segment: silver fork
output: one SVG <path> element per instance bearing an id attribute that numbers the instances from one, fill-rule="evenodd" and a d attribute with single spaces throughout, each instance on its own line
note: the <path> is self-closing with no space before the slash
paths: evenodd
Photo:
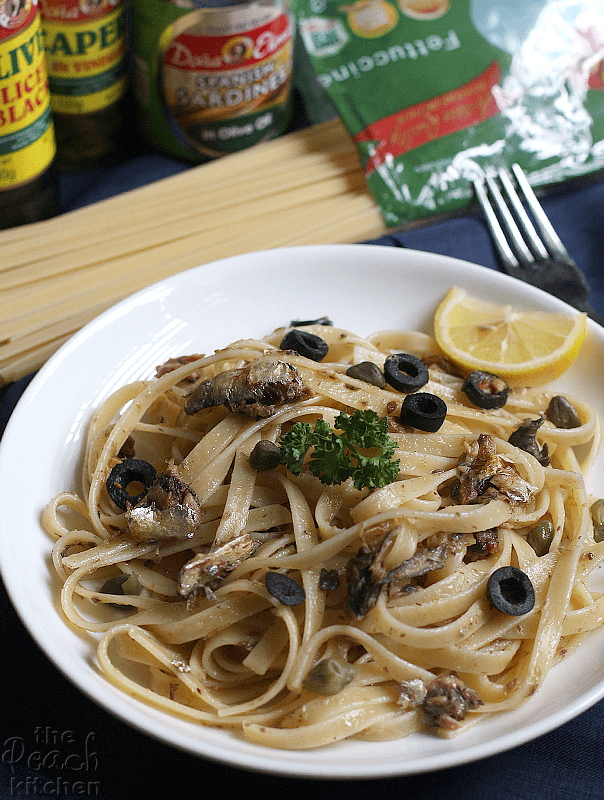
<path id="1" fill-rule="evenodd" d="M 484 212 L 504 272 L 560 298 L 589 316 L 601 325 L 604 321 L 589 305 L 588 298 L 590 290 L 584 275 L 569 255 L 537 199 L 524 172 L 517 163 L 511 166 L 512 176 L 506 168 L 488 170 L 484 178 L 473 180 L 476 195 Z M 516 185 L 522 194 L 522 199 L 517 190 Z M 541 235 L 537 233 L 535 223 Z"/>

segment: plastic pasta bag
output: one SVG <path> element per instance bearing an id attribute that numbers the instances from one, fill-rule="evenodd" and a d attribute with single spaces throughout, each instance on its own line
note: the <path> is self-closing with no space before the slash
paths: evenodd
<path id="1" fill-rule="evenodd" d="M 301 35 L 318 80 L 354 139 L 369 188 L 380 207 L 387 226 L 463 210 L 473 201 L 471 178 L 482 174 L 486 165 L 502 166 L 516 161 L 529 173 L 533 185 L 556 183 L 596 171 L 604 166 L 604 0 L 527 0 L 522 3 L 500 0 L 292 0 Z"/>

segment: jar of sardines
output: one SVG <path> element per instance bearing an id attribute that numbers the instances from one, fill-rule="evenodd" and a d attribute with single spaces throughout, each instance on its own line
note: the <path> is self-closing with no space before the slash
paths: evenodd
<path id="1" fill-rule="evenodd" d="M 294 24 L 285 0 L 258 0 L 244 2 L 217 0 L 134 0 L 132 8 L 133 60 L 134 91 L 141 134 L 151 146 L 171 155 L 194 162 L 201 162 L 238 151 L 282 133 L 288 125 L 291 109 Z"/>

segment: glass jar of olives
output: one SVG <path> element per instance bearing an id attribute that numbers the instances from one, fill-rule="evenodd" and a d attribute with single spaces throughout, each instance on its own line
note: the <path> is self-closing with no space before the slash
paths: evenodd
<path id="1" fill-rule="evenodd" d="M 51 114 L 46 72 L 44 45 L 39 11 L 36 0 L 0 0 L 0 230 L 48 218 L 58 213 L 58 194 L 54 163 L 56 150 L 54 129 Z"/>

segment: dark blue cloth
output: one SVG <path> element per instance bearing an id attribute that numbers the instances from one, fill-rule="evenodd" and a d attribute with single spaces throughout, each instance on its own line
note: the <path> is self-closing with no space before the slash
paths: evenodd
<path id="1" fill-rule="evenodd" d="M 109 715 L 70 684 L 42 654 L 27 633 L 2 590 L 0 594 L 1 609 L 3 706 L 0 718 L 0 799 L 19 797 L 101 798 L 105 800 L 161 800 L 241 794 L 247 798 L 286 797 L 349 800 L 351 796 L 398 800 L 600 800 L 604 799 L 604 701 L 555 731 L 512 751 L 463 766 L 418 776 L 362 781 L 308 781 L 246 772 L 185 754 L 152 740 Z M 581 187 L 559 189 L 542 200 L 545 210 L 577 263 L 583 268 L 592 287 L 592 306 L 604 315 L 604 273 L 601 262 L 604 251 L 604 182 L 597 180 Z M 62 210 L 73 209 L 187 169 L 186 164 L 143 150 L 112 169 L 61 177 Z M 461 258 L 495 269 L 498 265 L 482 215 L 476 213 L 374 240 L 386 246 L 403 246 Z M 0 432 L 29 379 L 0 390 Z M 81 759 L 66 766 L 59 762 L 74 751 Z M 2 531 L 0 535 L 18 535 L 18 531 Z"/>

